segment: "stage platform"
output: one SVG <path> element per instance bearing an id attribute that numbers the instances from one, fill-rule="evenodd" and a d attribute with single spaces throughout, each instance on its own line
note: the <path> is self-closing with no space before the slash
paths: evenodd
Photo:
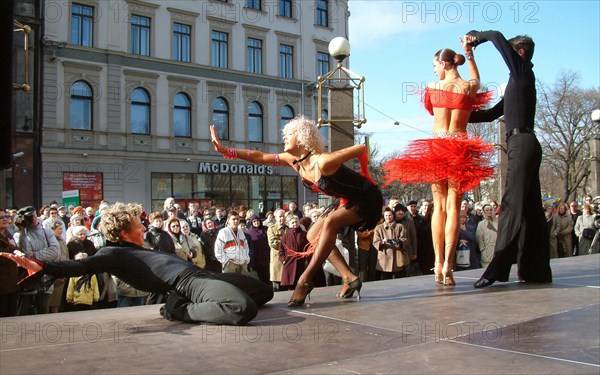
<path id="1" fill-rule="evenodd" d="M 0 319 L 0 374 L 184 374 L 265 374 L 269 373 L 342 374 L 600 374 L 600 254 L 553 260 L 554 284 L 530 284 L 517 282 L 515 266 L 509 283 L 498 283 L 483 290 L 471 287 L 483 270 L 455 272 L 457 287 L 445 287 L 434 285 L 433 275 L 367 283 L 363 287 L 361 300 L 340 300 L 335 296 L 340 287 L 314 289 L 309 305 L 290 310 L 285 305 L 292 292 L 279 292 L 250 325 L 241 327 L 196 325 L 167 321 L 160 317 L 158 305 L 129 308 L 67 313 Z"/>

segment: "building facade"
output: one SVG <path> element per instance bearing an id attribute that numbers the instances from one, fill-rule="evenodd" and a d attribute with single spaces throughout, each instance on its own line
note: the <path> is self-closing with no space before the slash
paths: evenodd
<path id="1" fill-rule="evenodd" d="M 327 72 L 333 64 L 327 51 L 329 41 L 338 36 L 348 37 L 348 18 L 347 1 L 261 0 L 173 0 L 169 1 L 103 0 L 57 1 L 47 0 L 45 9 L 41 158 L 40 178 L 43 202 L 60 201 L 64 192 L 78 190 L 81 204 L 97 206 L 100 200 L 143 203 L 147 211 L 161 208 L 165 198 L 173 197 L 178 201 L 198 201 L 204 206 L 222 205 L 226 207 L 243 204 L 261 213 L 292 201 L 317 201 L 317 196 L 303 189 L 296 174 L 289 168 L 253 165 L 237 160 L 226 160 L 212 150 L 208 125 L 215 124 L 223 141 L 232 147 L 258 149 L 267 152 L 282 152 L 281 126 L 300 113 L 316 119 L 316 77 Z"/>

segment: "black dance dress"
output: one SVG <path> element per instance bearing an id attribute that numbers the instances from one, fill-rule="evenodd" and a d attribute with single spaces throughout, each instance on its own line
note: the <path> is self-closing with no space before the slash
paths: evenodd
<path id="1" fill-rule="evenodd" d="M 352 170 L 344 165 L 341 165 L 336 172 L 330 175 L 322 175 L 317 182 L 311 185 L 308 181 L 303 179 L 304 186 L 316 192 L 321 192 L 329 196 L 340 198 L 339 208 L 343 206 L 349 208 L 357 207 L 357 212 L 363 220 L 353 225 L 353 229 L 362 231 L 375 228 L 380 219 L 383 205 L 383 199 L 382 194 L 378 186 L 372 183 L 370 179 Z"/>

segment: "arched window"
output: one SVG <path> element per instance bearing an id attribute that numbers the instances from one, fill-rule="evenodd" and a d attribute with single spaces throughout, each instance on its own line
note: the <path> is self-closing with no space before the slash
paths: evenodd
<path id="1" fill-rule="evenodd" d="M 212 122 L 217 130 L 217 134 L 221 140 L 229 140 L 229 109 L 227 101 L 221 97 L 217 97 L 213 102 L 213 111 Z"/>
<path id="2" fill-rule="evenodd" d="M 284 105 L 281 109 L 280 114 L 280 130 L 279 134 L 280 140 L 282 135 L 282 131 L 286 124 L 290 121 L 295 117 L 293 108 L 292 107 L 288 105 Z"/>
<path id="3" fill-rule="evenodd" d="M 90 85 L 83 81 L 76 81 L 71 85 L 70 92 L 70 128 L 80 130 L 92 130 L 92 106 L 93 92 Z"/>
<path id="4" fill-rule="evenodd" d="M 187 94 L 180 92 L 175 95 L 173 103 L 174 103 L 173 116 L 173 128 L 175 137 L 191 137 L 191 101 Z"/>
<path id="5" fill-rule="evenodd" d="M 150 97 L 147 91 L 142 88 L 135 88 L 130 95 L 131 104 L 130 119 L 131 134 L 150 134 Z"/>
<path id="6" fill-rule="evenodd" d="M 262 106 L 256 101 L 254 101 L 249 104 L 248 109 L 248 140 L 251 142 L 263 142 L 263 113 Z"/>

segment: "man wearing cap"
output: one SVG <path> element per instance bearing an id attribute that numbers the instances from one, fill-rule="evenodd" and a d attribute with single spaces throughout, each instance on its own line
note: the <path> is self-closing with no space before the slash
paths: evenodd
<path id="1" fill-rule="evenodd" d="M 70 222 L 70 215 L 67 215 L 67 209 L 64 207 L 66 206 L 59 206 L 58 209 L 58 214 L 60 219 L 62 220 L 65 225 L 67 228 Z"/>
<path id="2" fill-rule="evenodd" d="M 418 201 L 414 200 L 412 200 L 407 203 L 408 213 L 408 214 L 413 221 L 414 221 L 418 214 Z"/>

